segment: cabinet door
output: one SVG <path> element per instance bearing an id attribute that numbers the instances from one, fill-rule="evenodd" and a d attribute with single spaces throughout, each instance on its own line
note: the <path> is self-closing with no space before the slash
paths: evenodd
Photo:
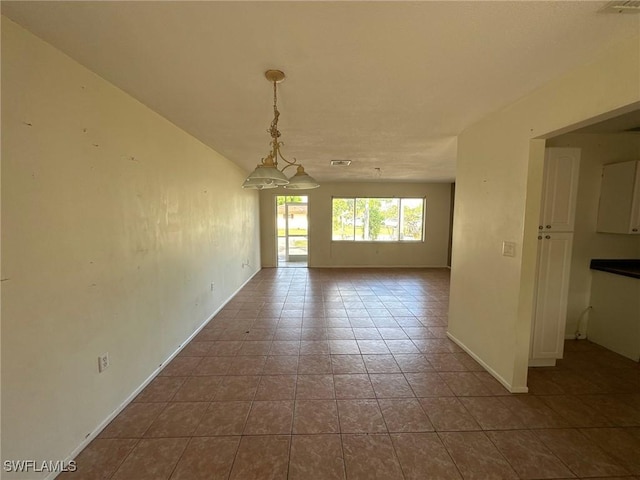
<path id="1" fill-rule="evenodd" d="M 562 358 L 564 343 L 569 282 L 571 256 L 573 237 L 572 233 L 550 233 L 540 233 L 540 236 L 536 304 L 532 335 L 531 359 L 553 359 Z M 536 361 L 530 361 L 530 365 L 536 365 Z"/>
<path id="2" fill-rule="evenodd" d="M 628 161 L 619 163 L 604 165 L 603 170 L 599 207 L 598 212 L 597 231 L 608 233 L 629 233 L 636 234 L 640 233 L 640 172 L 638 167 L 639 161 Z"/>
<path id="3" fill-rule="evenodd" d="M 543 198 L 539 230 L 546 232 L 551 231 L 573 231 L 575 215 L 575 209 L 577 197 L 580 155 L 580 149 L 574 148 L 547 148 L 545 156 Z"/>

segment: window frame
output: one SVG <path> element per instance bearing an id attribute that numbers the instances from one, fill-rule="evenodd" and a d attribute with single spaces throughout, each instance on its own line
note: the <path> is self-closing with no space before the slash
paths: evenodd
<path id="1" fill-rule="evenodd" d="M 331 241 L 339 243 L 354 243 L 381 244 L 385 243 L 394 244 L 400 243 L 409 244 L 425 243 L 426 239 L 426 209 L 427 201 L 426 196 L 369 196 L 365 197 L 359 196 L 337 196 L 335 195 L 331 197 Z M 397 218 L 398 224 L 398 240 L 373 240 L 357 239 L 355 233 L 357 225 L 357 200 L 370 200 L 372 199 L 379 200 L 398 200 L 398 214 Z M 403 200 L 420 200 L 422 203 L 422 214 L 420 230 L 420 239 L 412 240 L 400 238 L 403 224 L 402 203 Z M 353 237 L 348 239 L 338 239 L 334 238 L 334 199 L 349 200 L 353 201 L 353 208 L 352 212 L 353 222 Z"/>

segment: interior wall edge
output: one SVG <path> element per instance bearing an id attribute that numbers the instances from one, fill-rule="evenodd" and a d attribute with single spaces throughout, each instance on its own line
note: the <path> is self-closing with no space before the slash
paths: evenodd
<path id="1" fill-rule="evenodd" d="M 474 359 L 477 362 L 490 374 L 498 381 L 511 393 L 528 393 L 528 387 L 525 385 L 513 385 L 505 379 L 495 370 L 478 356 L 460 340 L 447 330 L 447 337 L 455 343 Z"/>

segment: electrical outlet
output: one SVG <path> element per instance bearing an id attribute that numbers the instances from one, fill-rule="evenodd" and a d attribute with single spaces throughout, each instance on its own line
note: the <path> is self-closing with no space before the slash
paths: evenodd
<path id="1" fill-rule="evenodd" d="M 99 373 L 101 373 L 110 366 L 109 352 L 103 354 L 98 357 L 98 369 Z"/>

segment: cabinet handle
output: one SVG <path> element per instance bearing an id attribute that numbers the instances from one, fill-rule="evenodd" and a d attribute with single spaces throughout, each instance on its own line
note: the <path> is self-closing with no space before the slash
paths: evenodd
<path id="1" fill-rule="evenodd" d="M 638 232 L 638 228 L 633 228 L 632 231 L 634 232 Z"/>
<path id="2" fill-rule="evenodd" d="M 546 235 L 545 237 L 546 239 L 550 239 L 552 237 L 550 235 Z"/>
<path id="3" fill-rule="evenodd" d="M 542 237 L 540 234 L 538 237 L 538 240 L 541 240 L 542 238 Z"/>
<path id="4" fill-rule="evenodd" d="M 551 228 L 551 225 L 546 225 L 546 228 L 549 229 Z"/>
<path id="5" fill-rule="evenodd" d="M 538 230 L 540 230 L 544 229 L 543 228 L 542 224 L 541 226 L 540 224 L 538 228 L 540 229 Z"/>

